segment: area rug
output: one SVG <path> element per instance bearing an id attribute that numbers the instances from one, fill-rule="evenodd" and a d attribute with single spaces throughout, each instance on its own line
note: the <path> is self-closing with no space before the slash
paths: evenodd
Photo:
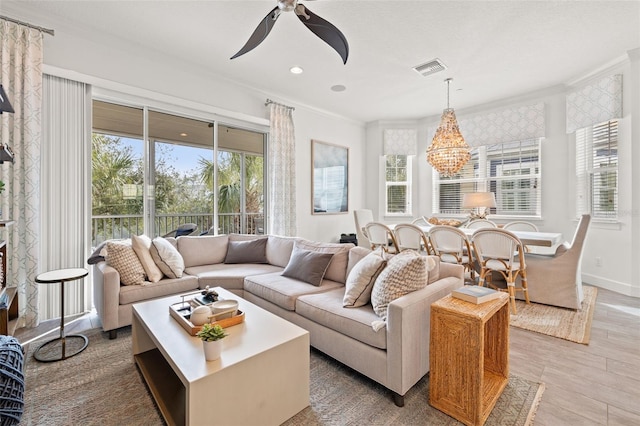
<path id="1" fill-rule="evenodd" d="M 162 425 L 163 421 L 132 359 L 130 328 L 119 330 L 117 339 L 111 340 L 97 328 L 84 333 L 90 342 L 86 350 L 77 356 L 56 363 L 39 363 L 33 359 L 32 353 L 41 343 L 33 342 L 27 349 L 25 410 L 21 425 Z M 359 425 L 363 424 L 382 425 L 460 425 L 456 420 L 428 405 L 428 377 L 421 380 L 405 397 L 405 407 L 399 408 L 394 405 L 388 390 L 318 351 L 311 349 L 311 405 L 286 422 L 287 426 L 308 425 Z M 544 388 L 542 384 L 511 376 L 509 383 L 485 425 L 530 425 Z"/>
<path id="2" fill-rule="evenodd" d="M 527 304 L 523 301 L 516 300 L 517 314 L 510 317 L 510 325 L 520 328 L 563 339 L 582 344 L 588 344 L 590 339 L 590 331 L 597 295 L 597 288 L 592 286 L 583 286 L 584 296 L 581 309 L 577 311 L 534 303 Z"/>

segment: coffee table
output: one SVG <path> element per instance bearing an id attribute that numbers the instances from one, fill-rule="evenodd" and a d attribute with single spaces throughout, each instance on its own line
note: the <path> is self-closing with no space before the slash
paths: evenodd
<path id="1" fill-rule="evenodd" d="M 309 405 L 310 358 L 309 351 L 309 332 L 221 288 L 215 288 L 221 298 L 238 300 L 240 309 L 245 313 L 245 322 L 225 329 L 229 336 L 224 339 L 221 359 L 206 362 L 201 340 L 189 334 L 169 313 L 169 305 L 182 301 L 178 295 L 140 303 L 133 306 L 132 330 L 132 344 L 134 358 L 166 422 L 170 425 L 219 425 L 280 424 Z"/>

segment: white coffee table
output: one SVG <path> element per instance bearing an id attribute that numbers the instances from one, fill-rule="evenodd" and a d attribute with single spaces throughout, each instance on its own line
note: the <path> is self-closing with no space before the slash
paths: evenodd
<path id="1" fill-rule="evenodd" d="M 239 300 L 239 308 L 246 316 L 244 322 L 226 329 L 229 336 L 224 339 L 222 355 L 219 360 L 206 362 L 200 339 L 190 335 L 169 313 L 169 305 L 182 301 L 178 295 L 133 305 L 132 334 L 133 356 L 167 423 L 179 425 L 279 425 L 309 405 L 309 332 L 221 288 L 215 288 L 221 298 Z"/>

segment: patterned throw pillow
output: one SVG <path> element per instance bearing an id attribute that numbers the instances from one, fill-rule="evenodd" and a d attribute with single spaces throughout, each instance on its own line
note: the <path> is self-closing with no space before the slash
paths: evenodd
<path id="1" fill-rule="evenodd" d="M 373 251 L 357 262 L 350 271 L 345 284 L 345 294 L 343 300 L 343 307 L 358 307 L 366 305 L 370 302 L 372 289 L 377 277 L 385 267 L 387 263 L 386 259 L 382 255 L 382 251 Z"/>
<path id="2" fill-rule="evenodd" d="M 428 270 L 432 265 L 427 258 L 412 250 L 405 250 L 394 256 L 388 261 L 387 266 L 378 276 L 373 286 L 371 300 L 375 313 L 384 320 L 386 320 L 387 314 L 387 308 L 390 302 L 402 296 L 425 287 L 428 281 Z"/>
<path id="3" fill-rule="evenodd" d="M 117 270 L 120 276 L 120 280 L 123 285 L 140 285 L 144 284 L 146 273 L 139 259 L 131 245 L 111 242 L 107 242 L 106 247 L 107 250 L 106 257 L 107 264 Z"/>

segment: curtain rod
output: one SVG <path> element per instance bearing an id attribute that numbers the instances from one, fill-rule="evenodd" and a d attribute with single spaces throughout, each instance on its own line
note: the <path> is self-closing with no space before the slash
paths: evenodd
<path id="1" fill-rule="evenodd" d="M 295 107 L 293 107 L 280 103 L 274 101 L 267 98 L 265 102 L 265 106 L 270 105 L 268 104 L 273 104 L 285 107 L 295 111 Z"/>
<path id="2" fill-rule="evenodd" d="M 14 23 L 32 28 L 48 34 L 52 36 L 54 36 L 54 30 L 34 25 L 21 21 L 11 18 L 6 16 L 0 15 L 0 19 L 1 19 Z"/>

